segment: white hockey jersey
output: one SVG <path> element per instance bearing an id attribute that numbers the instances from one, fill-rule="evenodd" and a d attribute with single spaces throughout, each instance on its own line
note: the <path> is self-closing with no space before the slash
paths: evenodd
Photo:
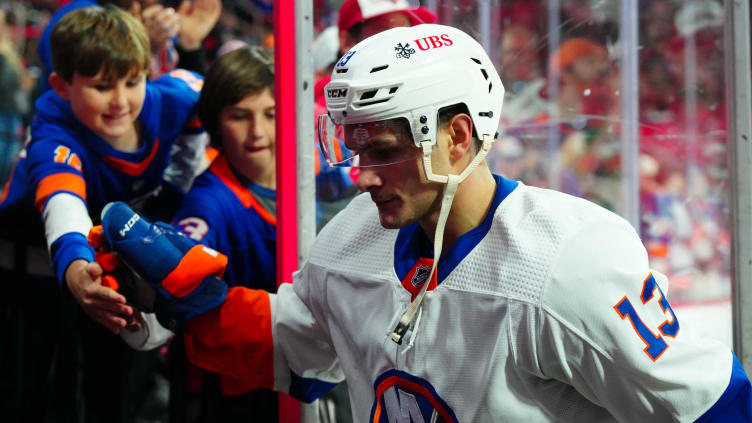
<path id="1" fill-rule="evenodd" d="M 295 276 L 294 284 L 283 284 L 276 295 L 259 293 L 231 294 L 215 316 L 190 327 L 187 347 L 190 359 L 212 370 L 259 378 L 259 382 L 304 398 L 316 397 L 315 383 L 301 389 L 311 379 L 334 383 L 346 377 L 356 422 L 644 422 L 737 421 L 749 417 L 750 399 L 749 380 L 731 351 L 719 342 L 695 339 L 688 328 L 681 327 L 664 294 L 668 292 L 665 277 L 649 271 L 647 255 L 633 228 L 622 218 L 582 199 L 496 177 L 499 185 L 489 214 L 481 225 L 459 238 L 440 260 L 437 281 L 426 281 L 430 245 L 417 224 L 393 231 L 380 226 L 377 209 L 367 194 L 359 196 L 325 228 L 316 240 L 309 260 Z M 415 323 L 400 346 L 389 337 L 422 283 L 433 283 Z M 228 360 L 230 349 L 243 356 Z"/>

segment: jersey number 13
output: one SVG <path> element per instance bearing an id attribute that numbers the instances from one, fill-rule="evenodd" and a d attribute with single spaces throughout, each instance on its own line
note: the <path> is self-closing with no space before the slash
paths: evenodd
<path id="1" fill-rule="evenodd" d="M 614 306 L 615 310 L 622 319 L 628 319 L 636 333 L 646 345 L 644 352 L 655 362 L 669 347 L 664 337 L 668 337 L 675 338 L 679 331 L 679 323 L 671 307 L 652 274 L 649 274 L 644 282 L 640 298 L 643 304 L 650 302 L 654 297 L 656 290 L 661 298 L 656 302 L 668 319 L 658 326 L 658 335 L 654 332 L 645 324 L 626 295 Z"/>

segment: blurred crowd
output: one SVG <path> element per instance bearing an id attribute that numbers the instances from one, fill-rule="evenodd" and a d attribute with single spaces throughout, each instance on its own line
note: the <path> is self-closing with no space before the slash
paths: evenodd
<path id="1" fill-rule="evenodd" d="M 648 249 L 652 266 L 670 276 L 672 301 L 677 303 L 729 299 L 730 235 L 724 84 L 723 14 L 721 2 L 656 0 L 640 2 L 638 45 L 639 156 L 636 161 L 640 196 L 640 234 Z M 501 143 L 497 143 L 491 159 L 493 170 L 534 185 L 558 189 L 591 200 L 620 214 L 626 210 L 621 178 L 625 175 L 621 133 L 624 125 L 621 110 L 621 41 L 618 2 L 562 0 L 559 9 L 551 12 L 549 1 L 503 2 L 495 11 L 498 22 L 498 64 L 507 92 L 502 114 Z M 455 23 L 475 26 L 476 4 L 468 3 L 465 14 L 452 14 Z M 552 22 L 559 26 L 551 32 Z"/>
<path id="2" fill-rule="evenodd" d="M 439 21 L 488 38 L 507 91 L 499 142 L 489 159 L 493 170 L 532 185 L 551 187 L 589 199 L 615 211 L 623 212 L 620 96 L 621 40 L 618 2 L 574 0 L 551 2 L 538 0 L 490 2 L 490 33 L 481 34 L 482 2 L 470 0 L 420 2 L 435 9 Z M 724 85 L 723 7 L 719 1 L 648 0 L 639 3 L 639 173 L 641 233 L 655 267 L 673 277 L 672 296 L 676 302 L 728 297 L 729 248 L 728 187 Z M 53 13 L 68 2 L 64 0 L 0 0 L 0 182 L 6 179 L 34 111 L 33 102 L 44 82 L 36 44 Z M 243 44 L 273 46 L 273 0 L 224 0 L 222 13 L 216 25 L 202 43 L 208 63 L 222 53 Z M 324 77 L 341 51 L 334 28 L 341 0 L 314 0 L 314 60 L 318 77 Z"/>

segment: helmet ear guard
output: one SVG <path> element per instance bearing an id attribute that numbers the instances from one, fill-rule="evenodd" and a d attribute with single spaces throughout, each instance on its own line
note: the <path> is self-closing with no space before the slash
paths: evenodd
<path id="1" fill-rule="evenodd" d="M 423 141 L 431 141 L 436 142 L 439 124 L 438 119 L 438 109 L 430 106 L 412 110 L 410 114 L 411 118 L 409 119 L 413 140 L 416 146 L 422 146 Z"/>

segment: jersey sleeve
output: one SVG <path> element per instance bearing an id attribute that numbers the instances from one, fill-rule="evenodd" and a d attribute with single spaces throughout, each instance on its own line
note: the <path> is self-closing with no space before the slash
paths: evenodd
<path id="1" fill-rule="evenodd" d="M 69 264 L 76 259 L 94 261 L 94 251 L 88 244 L 86 237 L 92 224 L 87 207 L 86 199 L 87 191 L 80 156 L 67 145 L 49 140 L 44 140 L 31 144 L 28 150 L 29 172 L 35 207 L 40 211 L 45 229 L 45 237 L 59 283 L 63 282 L 65 271 Z"/>
<path id="2" fill-rule="evenodd" d="M 162 105 L 160 126 L 172 128 L 170 137 L 174 137 L 174 141 L 171 147 L 169 161 L 164 173 L 164 179 L 169 182 L 187 192 L 196 176 L 209 166 L 206 157 L 206 150 L 208 143 L 208 135 L 204 130 L 197 116 L 197 103 L 203 83 L 203 78 L 196 73 L 183 69 L 175 69 L 153 82 L 152 86 L 159 91 Z"/>
<path id="3" fill-rule="evenodd" d="M 542 313 L 537 344 L 537 360 L 540 371 L 545 377 L 563 382 L 591 401 L 605 408 L 620 421 L 695 421 L 721 404 L 726 413 L 748 412 L 750 405 L 749 381 L 744 371 L 735 370 L 737 361 L 730 350 L 719 342 L 697 339 L 690 328 L 683 327 L 667 299 L 668 281 L 664 276 L 649 269 L 647 255 L 634 230 L 623 220 L 605 219 L 576 230 L 563 245 L 542 299 Z M 556 393 L 565 402 L 576 394 L 563 389 Z"/>
<path id="4" fill-rule="evenodd" d="M 195 133 L 187 132 L 179 134 L 171 148 L 169 161 L 164 173 L 165 180 L 180 188 L 183 192 L 187 192 L 190 188 L 195 178 L 203 171 L 208 168 L 209 162 L 206 156 L 206 149 L 209 143 L 209 138 L 206 132 Z"/>
<path id="5" fill-rule="evenodd" d="M 287 393 L 300 400 L 311 401 L 319 397 L 344 379 L 335 353 L 325 333 L 299 294 L 291 284 L 282 284 L 276 294 L 240 287 L 231 287 L 222 306 L 197 317 L 189 322 L 185 338 L 187 355 L 192 362 L 200 367 L 244 381 L 247 388 L 265 388 Z"/>
<path id="6" fill-rule="evenodd" d="M 200 134 L 203 130 L 197 115 L 197 104 L 203 83 L 203 77 L 193 72 L 183 69 L 175 69 L 151 83 L 159 90 L 162 103 L 162 124 L 182 127 L 182 134 Z"/>
<path id="7" fill-rule="evenodd" d="M 141 323 L 137 331 L 126 330 L 122 330 L 118 333 L 122 340 L 132 348 L 139 351 L 148 351 L 161 346 L 165 344 L 174 337 L 174 333 L 162 326 L 158 321 L 154 313 L 148 313 L 137 311 L 137 318 Z"/>

